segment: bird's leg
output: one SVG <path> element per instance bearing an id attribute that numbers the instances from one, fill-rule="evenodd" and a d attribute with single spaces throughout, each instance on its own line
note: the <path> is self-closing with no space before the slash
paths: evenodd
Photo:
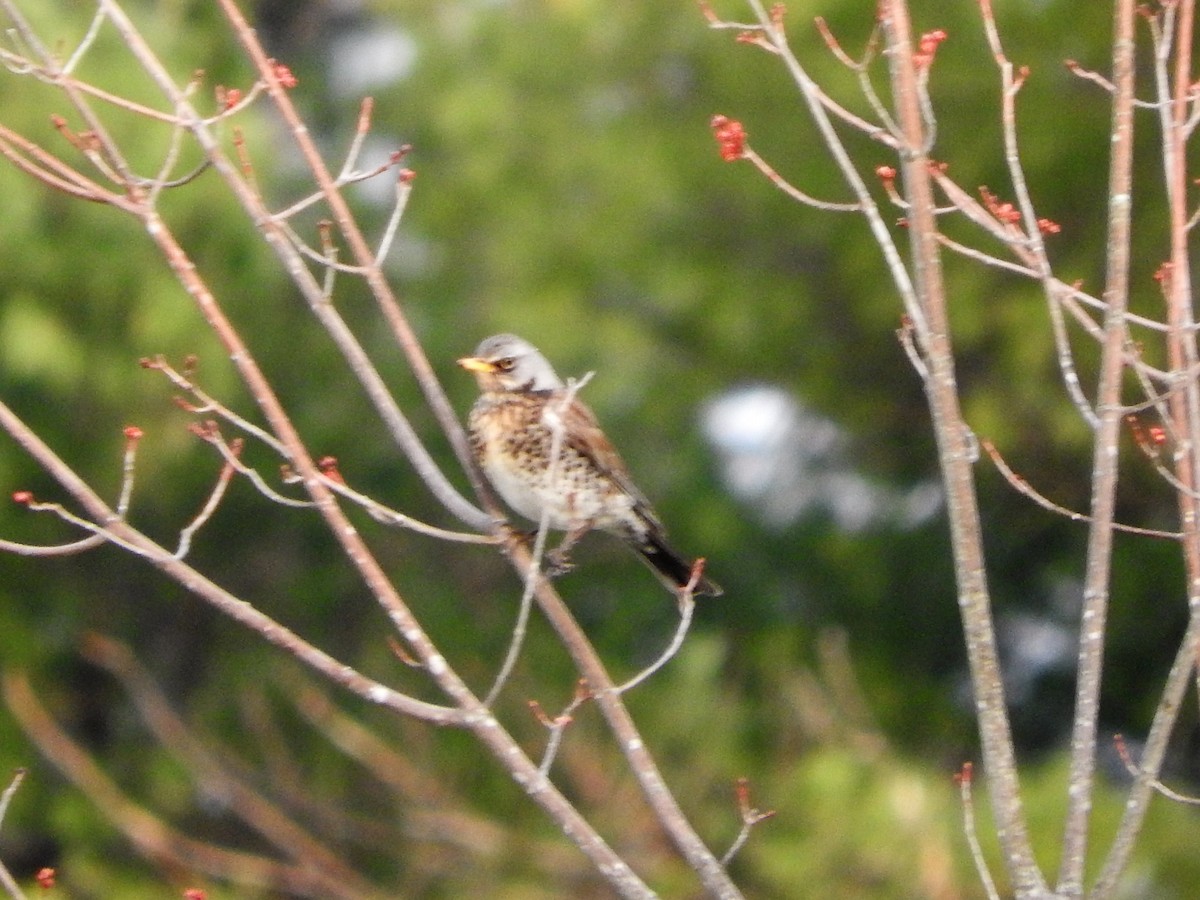
<path id="1" fill-rule="evenodd" d="M 559 546 L 546 555 L 546 574 L 550 577 L 555 577 L 566 573 L 574 567 L 569 558 L 569 551 L 590 529 L 590 523 L 576 523 L 569 528 Z"/>
<path id="2" fill-rule="evenodd" d="M 535 538 L 537 533 L 536 529 L 521 528 L 509 522 L 502 522 L 499 526 L 503 533 L 531 546 Z"/>

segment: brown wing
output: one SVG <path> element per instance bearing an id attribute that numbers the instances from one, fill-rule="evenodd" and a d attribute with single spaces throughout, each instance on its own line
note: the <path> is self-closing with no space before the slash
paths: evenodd
<path id="1" fill-rule="evenodd" d="M 648 523 L 661 530 L 662 524 L 647 499 L 633 482 L 627 467 L 622 458 L 603 432 L 593 412 L 581 401 L 574 399 L 564 412 L 565 439 L 568 446 L 577 453 L 592 461 L 598 469 L 635 500 L 636 507 Z"/>

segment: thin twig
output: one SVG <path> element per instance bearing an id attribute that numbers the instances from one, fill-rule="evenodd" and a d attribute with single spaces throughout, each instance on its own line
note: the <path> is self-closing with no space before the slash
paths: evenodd
<path id="1" fill-rule="evenodd" d="M 1077 522 L 1092 523 L 1092 517 L 1056 503 L 1034 489 L 1026 479 L 1017 474 L 1007 463 L 991 441 L 981 440 L 981 446 L 1010 485 L 1043 508 Z M 1180 540 L 1183 535 L 1179 532 L 1172 532 L 1129 525 L 1114 521 L 1111 526 L 1116 530 L 1143 536 L 1176 540 Z"/>
<path id="2" fill-rule="evenodd" d="M 1115 94 L 1116 88 L 1112 81 L 1095 71 L 1080 65 L 1076 60 L 1067 59 L 1064 64 L 1069 71 L 1082 80 L 1094 83 L 1110 94 Z M 1132 102 L 1135 107 L 1145 109 L 1154 109 L 1158 107 L 1159 103 L 1134 98 Z"/>
<path id="3" fill-rule="evenodd" d="M 972 762 L 965 762 L 955 778 L 959 788 L 964 831 L 978 875 L 990 900 L 1000 900 L 1000 895 L 996 887 L 979 841 L 976 825 L 972 791 L 973 767 Z"/>
<path id="4" fill-rule="evenodd" d="M 316 285 L 301 284 L 314 311 L 335 340 L 400 445 L 435 495 L 446 507 L 468 525 L 481 531 L 488 529 L 499 516 L 500 507 L 471 454 L 464 431 L 411 326 L 337 184 L 320 153 L 311 132 L 278 79 L 274 60 L 270 59 L 234 0 L 217 0 L 243 48 L 267 84 L 271 99 L 290 131 L 298 149 L 331 210 L 332 217 L 357 263 L 364 268 L 363 277 L 405 356 L 423 394 L 478 496 L 484 497 L 489 509 L 480 510 L 468 502 L 445 477 L 396 405 L 388 389 L 344 322 L 335 316 Z M 239 197 L 257 218 L 262 204 L 231 183 Z M 160 74 L 166 90 L 173 87 L 165 70 Z M 210 153 L 208 136 L 196 132 L 198 138 Z"/>
<path id="5" fill-rule="evenodd" d="M 735 791 L 738 804 L 741 822 L 741 827 L 738 834 L 733 842 L 721 859 L 721 864 L 726 867 L 747 842 L 754 827 L 764 821 L 775 816 L 775 810 L 761 811 L 752 806 L 750 799 L 749 782 L 747 778 L 740 778 L 737 782 Z"/>
<path id="6" fill-rule="evenodd" d="M 226 465 L 247 478 L 262 495 L 273 502 L 287 507 L 308 509 L 317 507 L 315 501 L 289 497 L 280 493 L 270 486 L 258 471 L 241 461 L 239 455 L 220 433 L 213 422 L 203 425 L 198 425 L 191 430 L 207 443 L 217 449 Z"/>
<path id="7" fill-rule="evenodd" d="M 188 404 L 183 407 L 192 414 L 212 413 L 269 447 L 290 464 L 286 446 L 271 434 L 235 412 L 205 392 L 191 379 L 184 376 L 161 356 L 141 360 L 141 367 L 160 372 L 177 387 L 191 395 L 196 401 L 196 405 Z M 353 489 L 343 480 L 332 479 L 320 472 L 319 476 L 328 488 L 360 505 L 378 521 L 407 528 L 420 533 L 461 543 L 495 544 L 499 541 L 493 535 L 453 531 L 433 526 L 399 512 Z M 251 480 L 256 489 L 274 502 L 294 507 L 312 507 L 312 502 L 287 497 L 272 489 L 258 472 L 242 463 L 215 428 L 198 427 L 194 433 L 218 449 L 225 461 Z"/>
<path id="8" fill-rule="evenodd" d="M 1122 762 L 1129 774 L 1136 779 L 1143 775 L 1143 770 L 1133 759 L 1128 746 L 1122 735 L 1118 733 L 1113 736 L 1113 743 Z M 1157 778 L 1148 780 L 1152 788 L 1158 793 L 1167 799 L 1187 805 L 1200 806 L 1200 796 L 1184 794 L 1167 787 Z"/>
<path id="9" fill-rule="evenodd" d="M 743 157 L 749 161 L 778 188 L 793 199 L 808 206 L 825 211 L 840 212 L 861 212 L 861 203 L 848 203 L 819 200 L 805 193 L 794 186 L 783 177 L 747 144 L 743 151 Z"/>
<path id="10" fill-rule="evenodd" d="M 1111 584 L 1112 543 L 1118 473 L 1118 441 L 1122 419 L 1120 395 L 1127 328 L 1125 313 L 1128 301 L 1131 230 L 1131 203 L 1134 125 L 1133 96 L 1135 77 L 1134 0 L 1118 0 L 1114 20 L 1113 55 L 1114 84 L 1109 181 L 1107 264 L 1104 295 L 1107 302 L 1096 405 L 1099 420 L 1095 430 L 1092 469 L 1091 522 L 1084 575 L 1084 598 L 1080 627 L 1075 712 L 1071 740 L 1066 819 L 1063 832 L 1062 863 L 1056 890 L 1069 896 L 1082 895 L 1089 827 L 1095 783 L 1096 741 L 1107 610 Z"/>
<path id="11" fill-rule="evenodd" d="M 490 709 L 513 671 L 526 635 L 536 583 L 542 577 L 541 566 L 550 525 L 551 506 L 545 504 L 539 523 L 529 564 L 523 579 L 523 589 L 516 621 L 504 660 L 484 701 Z M 543 423 L 551 431 L 550 459 L 546 479 L 549 491 L 558 483 L 565 432 L 564 418 L 578 391 L 590 381 L 595 372 L 589 372 L 579 379 L 568 379 L 564 394 L 551 408 L 547 408 Z"/>
<path id="12" fill-rule="evenodd" d="M 217 508 L 225 493 L 234 471 L 233 466 L 227 463 L 222 469 L 205 504 L 189 524 L 180 531 L 180 540 L 174 555 L 178 559 L 184 559 L 190 550 L 192 540 L 197 531 L 207 523 Z"/>
<path id="13" fill-rule="evenodd" d="M 363 675 L 320 650 L 244 601 L 225 590 L 122 520 L 84 480 L 47 446 L 33 430 L 0 401 L 0 429 L 5 431 L 66 490 L 74 497 L 95 521 L 109 523 L 104 538 L 129 547 L 140 556 L 225 614 L 285 650 L 306 665 L 359 696 L 399 713 L 442 725 L 463 725 L 466 719 L 461 711 L 417 700 Z"/>
<path id="14" fill-rule="evenodd" d="M 924 343 L 928 330 L 926 316 L 902 257 L 861 173 L 831 122 L 825 96 L 792 51 L 785 34 L 776 24 L 771 15 L 760 0 L 747 0 L 764 34 L 769 39 L 797 86 L 822 139 L 859 204 L 874 238 L 881 249 L 890 274 L 920 340 Z"/>
<path id="15" fill-rule="evenodd" d="M 32 557 L 51 557 L 75 555 L 101 546 L 106 542 L 104 536 L 98 534 L 94 534 L 79 540 L 57 545 L 36 545 L 17 542 L 5 539 L 0 539 L 0 552 Z"/>
<path id="16" fill-rule="evenodd" d="M 861 59 L 853 60 L 842 48 L 840 43 L 832 33 L 823 17 L 817 16 L 814 23 L 827 46 L 837 59 L 854 73 L 858 81 L 860 91 L 879 120 L 883 123 L 882 128 L 899 146 L 902 141 L 900 130 L 892 115 L 880 98 L 870 79 L 870 67 L 877 54 L 880 35 L 878 25 L 873 29 Z"/>
<path id="17" fill-rule="evenodd" d="M 145 670 L 128 646 L 98 633 L 90 633 L 85 639 L 82 649 L 85 657 L 117 678 L 134 702 L 143 721 L 160 745 L 180 761 L 197 785 L 220 796 L 231 811 L 311 878 L 317 890 L 324 894 L 349 898 L 384 896 L 384 892 L 367 881 L 344 862 L 342 858 L 259 792 L 228 770 L 172 708 L 149 672 Z"/>
<path id="18" fill-rule="evenodd" d="M 10 782 L 2 793 L 0 793 L 0 825 L 2 825 L 12 799 L 16 793 L 27 774 L 27 770 L 23 768 L 16 769 Z"/>
<path id="19" fill-rule="evenodd" d="M 574 713 L 585 702 L 593 697 L 585 679 L 580 679 L 576 684 L 571 702 L 555 717 L 548 716 L 536 700 L 529 700 L 528 704 L 535 717 L 547 728 L 549 735 L 539 766 L 539 771 L 548 778 L 554 761 L 560 748 L 567 728 L 574 720 Z"/>
<path id="20" fill-rule="evenodd" d="M 2 824 L 11 801 L 27 774 L 27 770 L 19 767 L 14 773 L 13 778 L 0 796 L 0 824 Z M 13 900 L 26 900 L 26 896 L 0 858 L 0 884 Z"/>
<path id="21" fill-rule="evenodd" d="M 671 640 L 656 660 L 617 688 L 618 692 L 624 693 L 639 685 L 654 674 L 676 655 L 690 627 L 695 607 L 694 591 L 703 571 L 703 560 L 697 560 L 688 583 L 677 592 L 677 600 L 680 613 L 680 620 Z"/>

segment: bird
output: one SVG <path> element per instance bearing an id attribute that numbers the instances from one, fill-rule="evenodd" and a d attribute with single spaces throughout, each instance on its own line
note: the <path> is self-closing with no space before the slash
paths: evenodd
<path id="1" fill-rule="evenodd" d="M 627 466 L 603 432 L 593 412 L 575 395 L 578 384 L 568 388 L 536 346 L 513 334 L 496 334 L 481 341 L 473 355 L 457 359 L 457 364 L 474 375 L 481 392 L 468 417 L 468 436 L 472 453 L 490 483 L 508 506 L 525 518 L 566 534 L 559 546 L 547 556 L 552 576 L 572 568 L 567 551 L 592 529 L 612 533 L 629 545 L 677 597 L 690 586 L 694 595 L 720 596 L 724 590 L 702 572 L 696 565 L 669 544 L 660 518 L 631 478 Z"/>

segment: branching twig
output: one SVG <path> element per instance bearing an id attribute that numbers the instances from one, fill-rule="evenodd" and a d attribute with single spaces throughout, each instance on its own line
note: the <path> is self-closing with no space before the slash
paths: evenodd
<path id="1" fill-rule="evenodd" d="M 528 704 L 535 717 L 547 728 L 549 735 L 539 766 L 539 771 L 547 778 L 559 750 L 567 728 L 573 721 L 574 712 L 593 696 L 585 680 L 580 679 L 576 684 L 575 690 L 571 701 L 557 716 L 551 717 L 547 715 L 540 704 L 535 700 L 529 700 Z"/>
<path id="2" fill-rule="evenodd" d="M 753 828 L 760 823 L 775 816 L 775 810 L 761 811 L 752 806 L 750 798 L 749 780 L 745 778 L 739 778 L 736 785 L 736 795 L 741 821 L 741 828 L 738 835 L 721 859 L 721 864 L 727 866 L 746 843 Z"/>
<path id="3" fill-rule="evenodd" d="M 296 475 L 369 590 L 390 617 L 411 656 L 453 701 L 451 709 L 417 702 L 342 667 L 172 557 L 113 513 L 6 409 L 0 407 L 0 422 L 69 490 L 93 522 L 103 522 L 113 537 L 141 551 L 154 565 L 330 677 L 373 701 L 432 721 L 467 726 L 539 805 L 546 809 L 624 897 L 649 897 L 649 890 L 522 751 L 440 655 L 336 502 L 336 491 L 305 446 L 253 356 L 154 204 L 152 191 L 133 170 L 88 104 L 89 95 L 67 78 L 57 82 L 87 128 L 75 136 L 77 149 L 124 192 L 90 195 L 132 214 L 140 221 L 224 346 Z M 354 335 L 330 302 L 329 279 L 314 279 L 305 259 L 267 208 L 254 178 L 251 150 L 235 130 L 233 159 L 225 152 L 212 128 L 218 119 L 202 117 L 134 25 L 119 0 L 100 0 L 100 9 L 125 46 L 166 99 L 172 113 L 170 124 L 185 127 L 213 168 L 259 228 L 346 359 L 399 444 L 425 482 L 449 510 L 479 530 L 492 530 L 500 511 L 467 450 L 462 428 L 344 199 L 286 92 L 296 81 L 285 68 L 267 57 L 234 0 L 220 0 L 220 5 L 313 176 L 333 222 L 403 350 L 429 404 L 488 509 L 480 511 L 461 496 L 433 462 Z M 734 899 L 739 893 L 677 807 L 594 652 L 549 584 L 538 578 L 537 597 L 590 683 L 603 693 L 597 699 L 663 825 L 713 894 Z M 53 76 L 58 65 L 14 8 L 15 0 L 0 0 L 0 5 L 14 13 L 18 28 L 39 63 Z M 519 543 L 509 539 L 510 555 L 524 573 L 531 560 Z M 337 269 L 334 254 L 328 251 L 319 263 L 326 274 Z M 69 191 L 87 193 L 68 177 L 57 177 Z M 400 191 L 396 210 L 402 210 L 405 193 Z"/>
<path id="4" fill-rule="evenodd" d="M 529 564 L 523 576 L 523 588 L 517 618 L 505 658 L 484 701 L 486 706 L 491 707 L 501 692 L 516 664 L 526 634 L 536 583 L 542 576 L 541 565 L 550 526 L 551 507 L 546 503 L 539 523 Z M 579 379 L 569 379 L 562 398 L 545 412 L 543 424 L 551 431 L 550 460 L 546 476 L 548 490 L 558 483 L 565 431 L 564 416 L 578 391 L 590 381 L 595 373 L 589 372 Z"/>
<path id="5" fill-rule="evenodd" d="M 5 672 L 0 682 L 8 708 L 46 756 L 148 857 L 172 861 L 186 870 L 203 872 L 239 883 L 262 888 L 270 886 L 282 887 L 303 896 L 335 896 L 353 900 L 355 892 L 340 890 L 337 886 L 315 882 L 311 871 L 303 865 L 283 863 L 252 853 L 225 849 L 194 839 L 173 828 L 128 797 L 83 748 L 64 731 L 39 702 L 24 674 Z"/>
<path id="6" fill-rule="evenodd" d="M 1149 783 L 1153 790 L 1169 800 L 1192 806 L 1200 806 L 1200 797 L 1181 793 L 1168 787 L 1156 778 L 1150 778 Z M 1114 734 L 1113 743 L 1122 762 L 1129 774 L 1136 779 L 1143 775 L 1143 770 L 1133 759 L 1128 746 L 1121 734 Z"/>
<path id="7" fill-rule="evenodd" d="M 311 878 L 317 890 L 329 896 L 356 897 L 382 897 L 384 892 L 364 879 L 344 862 L 340 855 L 322 843 L 259 792 L 227 770 L 173 710 L 148 672 L 144 670 L 127 645 L 93 632 L 84 639 L 83 650 L 85 657 L 117 678 L 134 701 L 144 722 L 162 746 L 184 763 L 185 770 L 205 790 L 220 795 L 232 811 Z"/>

